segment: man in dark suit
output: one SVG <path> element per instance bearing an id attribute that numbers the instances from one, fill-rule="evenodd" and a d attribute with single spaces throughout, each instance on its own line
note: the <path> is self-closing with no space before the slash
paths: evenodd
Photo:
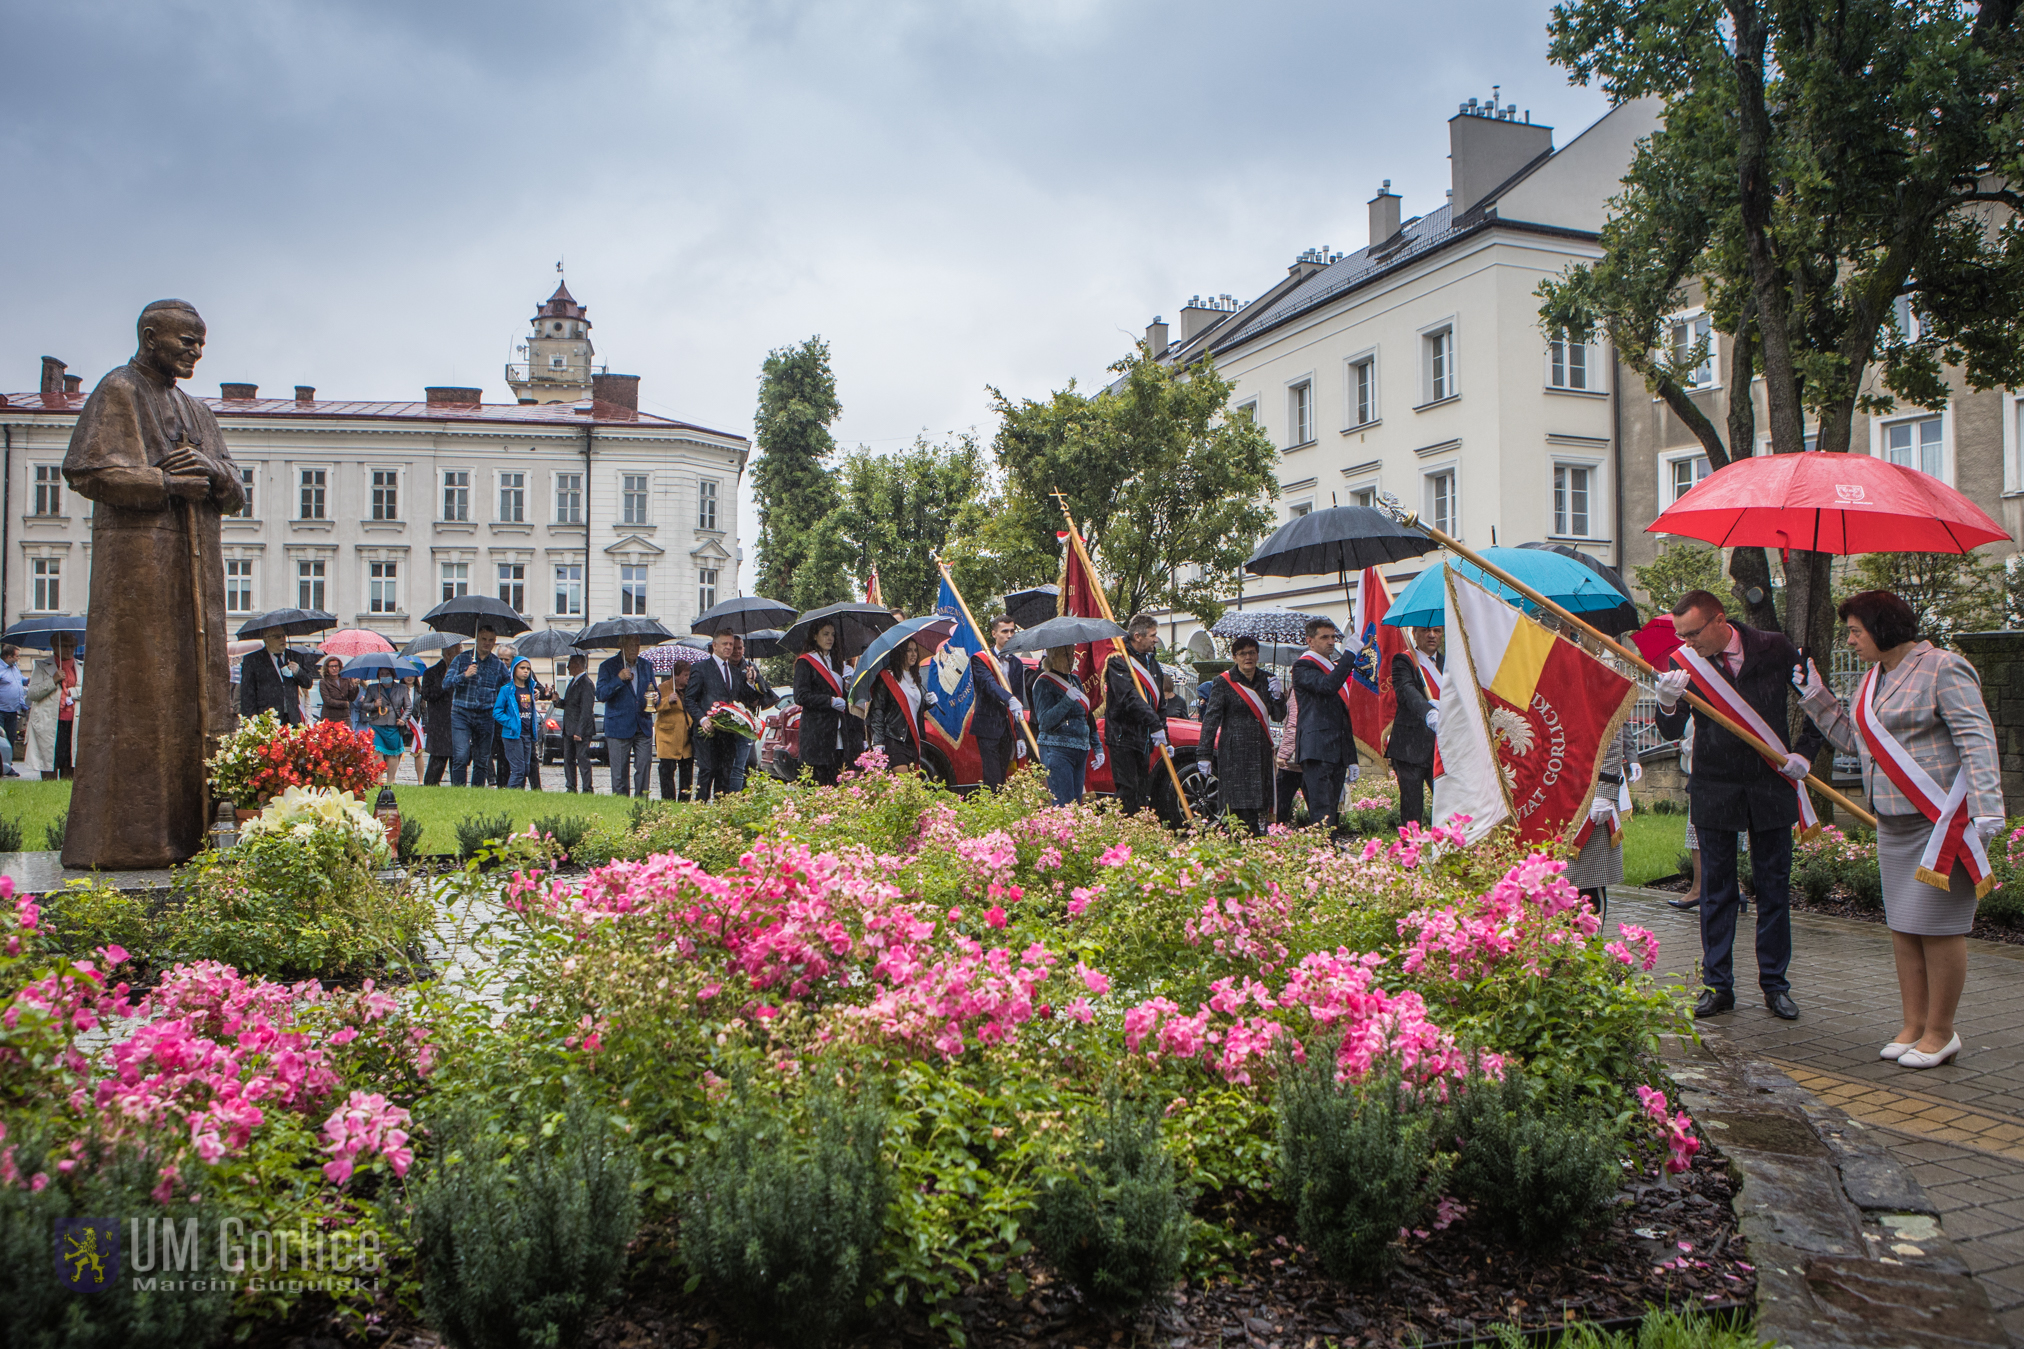
<path id="1" fill-rule="evenodd" d="M 1022 713 L 1025 688 L 1023 664 L 1003 651 L 1017 627 L 1012 618 L 1002 614 L 991 619 L 988 636 L 1000 678 L 982 652 L 974 653 L 969 660 L 976 701 L 971 726 L 979 747 L 982 783 L 993 790 L 1001 788 L 1007 779 L 1019 739 L 1016 723 Z"/>
<path id="2" fill-rule="evenodd" d="M 1147 614 L 1137 614 L 1128 622 L 1125 644 L 1128 655 L 1112 654 L 1105 663 L 1104 742 L 1109 753 L 1117 798 L 1125 814 L 1133 814 L 1151 803 L 1150 760 L 1154 746 L 1167 746 L 1167 720 L 1157 701 L 1163 671 L 1151 653 L 1157 642 L 1157 623 Z"/>
<path id="3" fill-rule="evenodd" d="M 1732 958 L 1740 894 L 1736 873 L 1738 832 L 1748 831 L 1758 909 L 1756 945 L 1760 985 L 1770 1012 L 1787 1021 L 1799 1016 L 1786 975 L 1791 953 L 1789 903 L 1792 827 L 1800 820 L 1796 783 L 1802 782 L 1824 737 L 1810 720 L 1782 766 L 1773 766 L 1756 749 L 1694 708 L 1694 769 L 1689 781 L 1690 818 L 1702 842 L 1702 919 L 1704 991 L 1695 1008 L 1696 1019 L 1716 1015 L 1734 1008 Z M 1722 601 L 1707 591 L 1692 591 L 1671 610 L 1675 632 L 1782 739 L 1788 725 L 1789 673 L 1800 661 L 1799 652 L 1784 635 L 1729 622 Z M 1669 740 L 1681 737 L 1690 709 L 1681 701 L 1691 676 L 1677 668 L 1657 677 L 1658 729 Z"/>
<path id="4" fill-rule="evenodd" d="M 708 800 L 720 791 L 737 791 L 734 774 L 743 737 L 731 732 L 705 732 L 704 724 L 712 709 L 721 703 L 737 703 L 756 709 L 763 705 L 761 690 L 748 678 L 748 667 L 735 660 L 737 637 L 728 631 L 714 636 L 711 656 L 693 664 L 683 698 L 696 724 L 694 738 L 696 799 Z"/>
<path id="5" fill-rule="evenodd" d="M 1391 677 L 1397 704 L 1394 723 L 1385 748 L 1400 785 L 1400 822 L 1424 822 L 1425 791 L 1431 776 L 1439 717 L 1438 707 L 1414 653 L 1406 652 L 1393 655 Z M 1444 628 L 1435 626 L 1414 629 L 1414 646 L 1444 671 L 1443 653 Z"/>
<path id="6" fill-rule="evenodd" d="M 277 627 L 262 630 L 263 648 L 242 658 L 238 708 L 242 717 L 251 717 L 263 711 L 274 711 L 283 725 L 299 725 L 303 720 L 297 690 L 310 688 L 314 681 L 315 655 L 286 649 L 286 632 Z"/>
<path id="7" fill-rule="evenodd" d="M 580 775 L 582 792 L 594 792 L 589 755 L 590 741 L 595 733 L 595 682 L 587 675 L 587 656 L 573 653 L 568 661 L 568 681 L 561 699 L 560 735 L 562 743 L 566 790 L 572 793 L 578 792 Z"/>
<path id="8" fill-rule="evenodd" d="M 1310 618 L 1305 629 L 1308 649 L 1292 665 L 1292 680 L 1297 699 L 1296 754 L 1302 769 L 1302 786 L 1311 819 L 1325 819 L 1332 831 L 1339 827 L 1340 801 L 1345 783 L 1355 780 L 1359 773 L 1353 724 L 1343 690 L 1356 665 L 1351 654 L 1337 655 L 1338 630 L 1330 619 Z"/>
<path id="9" fill-rule="evenodd" d="M 743 671 L 746 682 L 757 694 L 756 710 L 766 710 L 777 706 L 781 700 L 755 663 L 748 659 L 743 635 L 733 634 L 732 664 Z M 741 791 L 745 787 L 748 770 L 758 757 L 758 742 L 740 737 L 732 769 L 729 791 Z"/>
<path id="10" fill-rule="evenodd" d="M 420 687 L 423 710 L 423 731 L 428 760 L 423 785 L 439 785 L 452 762 L 453 712 L 454 690 L 445 687 L 444 678 L 451 661 L 463 650 L 460 640 L 444 648 L 438 661 L 424 670 Z"/>

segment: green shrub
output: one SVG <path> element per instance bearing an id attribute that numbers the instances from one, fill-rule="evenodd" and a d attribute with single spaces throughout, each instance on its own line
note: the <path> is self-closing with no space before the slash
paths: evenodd
<path id="1" fill-rule="evenodd" d="M 52 821 L 45 827 L 45 848 L 50 851 L 60 852 L 64 846 L 67 834 L 68 808 L 56 813 Z"/>
<path id="2" fill-rule="evenodd" d="M 1395 1257 L 1398 1230 L 1415 1226 L 1439 1192 L 1442 1168 L 1431 1147 L 1431 1116 L 1394 1076 L 1373 1077 L 1360 1084 L 1336 1082 L 1331 1055 L 1317 1054 L 1304 1065 L 1285 1064 L 1277 1102 L 1283 1193 L 1292 1200 L 1299 1236 L 1331 1277 L 1357 1284 L 1382 1277 Z"/>
<path id="3" fill-rule="evenodd" d="M 404 861 L 412 860 L 419 855 L 420 842 L 424 832 L 424 826 L 420 819 L 404 816 L 401 822 L 396 848 L 397 859 Z"/>
<path id="4" fill-rule="evenodd" d="M 570 816 L 559 815 L 535 819 L 534 826 L 538 834 L 552 837 L 556 845 L 564 855 L 571 855 L 593 824 L 592 818 L 580 815 Z"/>
<path id="5" fill-rule="evenodd" d="M 500 842 L 510 837 L 516 831 L 512 813 L 503 812 L 495 815 L 474 815 L 461 820 L 456 827 L 460 857 L 470 859 L 489 843 Z"/>
<path id="6" fill-rule="evenodd" d="M 156 925 L 149 915 L 147 901 L 138 895 L 126 894 L 107 883 L 76 880 L 43 896 L 42 930 L 58 949 L 80 957 L 106 944 L 117 944 L 138 954 L 149 951 L 155 943 Z"/>
<path id="7" fill-rule="evenodd" d="M 1034 1242 L 1050 1264 L 1097 1308 L 1110 1316 L 1133 1313 L 1149 1299 L 1170 1291 L 1181 1273 L 1189 1238 L 1191 1194 L 1181 1185 L 1173 1161 L 1161 1144 L 1159 1109 L 1126 1104 L 1114 1091 L 1102 1112 L 1086 1116 L 1077 1151 L 1066 1174 L 1055 1178 L 1039 1195 L 1033 1222 Z"/>
<path id="8" fill-rule="evenodd" d="M 1477 1217 L 1506 1240 L 1524 1248 L 1556 1248 L 1577 1239 L 1602 1223 L 1621 1179 L 1616 1140 L 1607 1123 L 1590 1111 L 1572 1106 L 1565 1092 L 1548 1092 L 1511 1067 L 1501 1081 L 1475 1076 L 1453 1096 L 1439 1136 L 1444 1147 L 1453 1139 L 1457 1148 L 1449 1191 L 1467 1201 Z"/>
<path id="9" fill-rule="evenodd" d="M 118 1151 L 102 1164 L 81 1166 L 68 1176 L 58 1172 L 55 1142 L 20 1113 L 14 1111 L 6 1141 L 23 1176 L 46 1173 L 52 1181 L 38 1192 L 24 1186 L 0 1185 L 0 1304 L 7 1314 L 0 1341 L 24 1349 L 168 1349 L 211 1343 L 227 1323 L 232 1295 L 221 1280 L 193 1280 L 191 1291 L 153 1292 L 135 1289 L 130 1220 L 176 1219 L 179 1235 L 195 1213 L 204 1212 L 201 1232 L 215 1232 L 215 1202 L 194 1210 L 179 1203 L 173 1211 L 154 1202 L 148 1193 L 159 1181 L 159 1164 L 132 1150 Z M 107 1283 L 86 1296 L 69 1290 L 56 1276 L 52 1261 L 57 1221 L 73 1218 L 111 1219 L 120 1245 L 120 1260 L 106 1259 L 103 1232 L 93 1239 Z M 197 1253 L 200 1268 L 209 1268 L 211 1251 L 200 1238 Z M 156 1273 L 164 1269 L 159 1245 L 153 1250 Z M 201 1184 L 201 1176 L 185 1175 L 184 1188 Z"/>
<path id="10" fill-rule="evenodd" d="M 594 1104 L 578 1096 L 559 1112 L 492 1123 L 471 1105 L 456 1106 L 431 1123 L 436 1156 L 413 1193 L 413 1231 L 427 1320 L 459 1349 L 565 1349 L 580 1342 L 621 1277 L 639 1211 L 633 1187 L 636 1166 L 630 1141 L 613 1137 Z"/>
<path id="11" fill-rule="evenodd" d="M 24 830 L 17 818 L 0 818 L 0 852 L 21 852 L 24 839 Z"/>
<path id="12" fill-rule="evenodd" d="M 878 1252 L 893 1189 L 879 1152 L 888 1112 L 881 1102 L 831 1086 L 817 1087 L 795 1112 L 740 1077 L 716 1120 L 721 1134 L 713 1151 L 697 1160 L 681 1208 L 681 1255 L 693 1278 L 723 1315 L 750 1333 L 783 1345 L 818 1345 L 834 1339 L 879 1280 Z"/>

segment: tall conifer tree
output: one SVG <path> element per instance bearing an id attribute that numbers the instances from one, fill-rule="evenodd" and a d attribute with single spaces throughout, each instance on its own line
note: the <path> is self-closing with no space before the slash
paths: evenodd
<path id="1" fill-rule="evenodd" d="M 753 471 L 753 488 L 760 520 L 756 592 L 785 600 L 799 596 L 803 608 L 840 601 L 851 596 L 851 579 L 832 560 L 819 568 L 825 575 L 807 574 L 814 528 L 839 504 L 834 474 L 826 461 L 836 448 L 828 426 L 842 413 L 826 342 L 817 335 L 800 344 L 771 351 L 762 368 L 755 433 L 760 454 Z"/>

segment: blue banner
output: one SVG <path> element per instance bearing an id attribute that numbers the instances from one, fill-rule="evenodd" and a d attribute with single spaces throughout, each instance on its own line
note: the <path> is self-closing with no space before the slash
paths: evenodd
<path id="1" fill-rule="evenodd" d="M 970 657 L 985 647 L 983 638 L 966 619 L 948 577 L 943 576 L 937 602 L 936 615 L 955 621 L 955 633 L 941 646 L 922 671 L 926 686 L 936 693 L 938 701 L 928 717 L 949 746 L 957 745 L 968 734 L 975 701 Z"/>

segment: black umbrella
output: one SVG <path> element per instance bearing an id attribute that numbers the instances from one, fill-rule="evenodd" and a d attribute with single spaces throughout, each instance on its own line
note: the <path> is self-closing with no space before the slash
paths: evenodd
<path id="1" fill-rule="evenodd" d="M 314 609 L 286 608 L 267 612 L 248 619 L 235 634 L 240 639 L 260 637 L 266 630 L 278 627 L 289 637 L 301 636 L 335 627 L 338 621 L 334 614 Z"/>
<path id="2" fill-rule="evenodd" d="M 691 632 L 697 634 L 714 635 L 721 631 L 729 631 L 739 635 L 747 635 L 760 630 L 784 627 L 796 622 L 797 612 L 789 606 L 762 596 L 740 596 L 723 602 L 707 610 L 693 621 Z"/>
<path id="3" fill-rule="evenodd" d="M 1335 507 L 1310 512 L 1285 524 L 1256 549 L 1244 566 L 1253 575 L 1290 577 L 1347 573 L 1422 555 L 1439 547 L 1432 539 L 1397 522 L 1380 509 L 1364 506 Z"/>
<path id="4" fill-rule="evenodd" d="M 1007 651 L 1029 651 L 1084 644 L 1124 636 L 1126 630 L 1112 621 L 1096 617 L 1064 616 L 1050 619 L 1016 633 L 1007 645 Z"/>
<path id="5" fill-rule="evenodd" d="M 57 634 L 69 634 L 76 642 L 83 643 L 88 619 L 83 615 L 54 614 L 20 620 L 0 634 L 0 640 L 19 646 L 35 650 L 53 650 L 52 637 Z"/>
<path id="6" fill-rule="evenodd" d="M 581 649 L 604 648 L 619 648 L 627 638 L 639 638 L 644 645 L 653 645 L 674 636 L 658 619 L 642 617 L 609 618 L 587 627 L 571 639 L 571 645 Z"/>
<path id="7" fill-rule="evenodd" d="M 896 621 L 885 607 L 858 602 L 846 602 L 807 612 L 786 631 L 782 639 L 785 650 L 797 653 L 805 649 L 809 634 L 825 623 L 833 623 L 836 629 L 836 653 L 845 659 L 856 659 L 878 635 L 894 625 Z"/>
<path id="8" fill-rule="evenodd" d="M 460 634 L 427 631 L 409 640 L 400 650 L 400 655 L 405 658 L 416 658 L 428 652 L 444 650 L 451 646 L 460 644 L 465 640 Z"/>
<path id="9" fill-rule="evenodd" d="M 785 633 L 778 629 L 763 629 L 745 635 L 745 653 L 748 659 L 760 659 L 780 655 L 787 649 L 783 641 Z"/>
<path id="10" fill-rule="evenodd" d="M 457 633 L 467 637 L 474 637 L 479 626 L 490 626 L 501 639 L 530 631 L 531 625 L 503 601 L 482 594 L 467 594 L 439 603 L 421 618 L 425 625 L 438 631 Z"/>
<path id="11" fill-rule="evenodd" d="M 576 633 L 557 629 L 547 629 L 516 639 L 514 644 L 517 655 L 533 658 L 554 658 L 569 655 L 576 651 Z"/>
<path id="12" fill-rule="evenodd" d="M 1598 612 L 1584 611 L 1580 616 L 1605 634 L 1616 635 L 1640 628 L 1645 622 L 1616 568 L 1571 545 L 1545 542 L 1527 542 L 1519 547 L 1559 553 L 1583 564 L 1607 581 L 1625 599 L 1622 605 Z"/>
<path id="13" fill-rule="evenodd" d="M 712 646 L 712 638 L 695 635 L 689 635 L 676 638 L 669 644 L 708 652 Z"/>
<path id="14" fill-rule="evenodd" d="M 1056 616 L 1059 608 L 1059 588 L 1054 585 L 1043 585 L 1008 593 L 1004 597 L 1005 611 L 1019 627 L 1030 627 Z"/>

